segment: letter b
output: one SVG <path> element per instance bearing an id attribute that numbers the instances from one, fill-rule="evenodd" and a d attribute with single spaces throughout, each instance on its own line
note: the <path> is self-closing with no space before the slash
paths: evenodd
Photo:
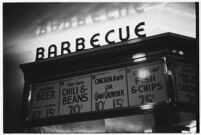
<path id="1" fill-rule="evenodd" d="M 44 59 L 44 53 L 45 49 L 43 47 L 39 47 L 38 49 L 37 47 L 36 54 L 36 61 Z"/>
<path id="2" fill-rule="evenodd" d="M 76 41 L 76 52 L 81 51 L 85 49 L 85 44 L 84 46 L 85 39 L 83 38 L 77 38 Z M 81 48 L 78 47 L 81 46 Z"/>

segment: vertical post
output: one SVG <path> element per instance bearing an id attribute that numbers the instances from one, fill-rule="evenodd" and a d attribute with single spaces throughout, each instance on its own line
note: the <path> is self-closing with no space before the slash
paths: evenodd
<path id="1" fill-rule="evenodd" d="M 197 110 L 197 133 L 201 132 L 199 130 L 199 123 L 200 125 L 199 118 L 199 103 L 200 105 L 199 101 L 199 97 L 200 99 L 199 94 L 199 89 L 200 89 L 199 87 L 199 2 L 195 2 L 195 6 L 196 20 L 196 55 L 197 59 L 196 62 L 197 60 L 196 64 L 197 62 L 196 68 L 196 72 L 197 74 L 198 73 L 197 75 L 196 73 L 196 79 L 197 81 L 196 80 L 197 90 L 198 99 Z"/>
<path id="2" fill-rule="evenodd" d="M 174 123 L 178 123 L 180 121 L 179 112 L 176 106 L 174 106 L 175 100 L 175 88 L 174 83 L 173 76 L 166 73 L 166 77 L 167 89 L 168 98 L 171 98 L 171 103 L 164 105 L 159 109 L 154 112 L 155 128 L 155 132 L 162 133 L 176 132 L 178 131 L 173 131 L 173 129 L 171 129 L 171 127 Z M 164 60 L 167 70 L 168 71 L 172 71 L 171 62 L 172 64 L 172 59 L 168 56 L 165 55 Z"/>
<path id="3" fill-rule="evenodd" d="M 23 97 L 22 101 L 23 99 L 22 104 L 21 110 L 20 121 L 20 132 L 23 133 L 25 129 L 25 122 L 28 112 L 28 99 L 30 87 L 30 83 L 29 82 L 26 78 L 26 76 L 24 80 L 25 80 L 25 81 L 23 93 Z"/>

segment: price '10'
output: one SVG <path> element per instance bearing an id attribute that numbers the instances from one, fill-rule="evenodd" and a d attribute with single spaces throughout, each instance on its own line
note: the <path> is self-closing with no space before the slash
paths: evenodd
<path id="1" fill-rule="evenodd" d="M 118 99 L 114 99 L 112 100 L 113 110 L 115 108 L 119 108 L 123 107 L 124 100 L 120 98 L 116 98 Z M 99 101 L 95 103 L 95 111 L 101 111 L 105 109 L 105 107 L 106 101 Z"/>
<path id="2" fill-rule="evenodd" d="M 45 110 L 45 115 L 46 119 L 47 117 L 51 117 L 55 116 L 56 111 L 57 110 L 53 108 L 49 108 Z M 37 110 L 35 111 L 33 111 L 32 114 L 32 119 L 34 119 L 41 118 L 43 114 L 43 111 Z"/>

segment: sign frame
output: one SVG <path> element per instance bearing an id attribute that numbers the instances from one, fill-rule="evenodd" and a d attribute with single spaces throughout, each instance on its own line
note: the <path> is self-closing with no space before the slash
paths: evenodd
<path id="1" fill-rule="evenodd" d="M 143 106 L 130 106 L 122 108 L 110 109 L 105 110 L 100 112 L 93 111 L 93 110 L 90 112 L 85 112 L 78 114 L 74 114 L 59 116 L 42 119 L 30 120 L 26 122 L 32 125 L 44 125 L 40 123 L 46 123 L 45 125 L 48 125 L 52 123 L 54 124 L 56 123 L 71 122 L 75 122 L 79 120 L 91 120 L 103 118 L 115 117 L 125 115 L 131 115 L 142 114 L 151 113 L 155 110 L 157 110 L 160 108 L 165 108 L 167 107 L 169 102 L 160 102 L 162 103 L 158 103 L 154 104 L 153 108 L 143 108 Z M 136 62 L 133 62 L 131 63 L 127 61 L 122 63 L 118 63 L 117 65 L 108 65 L 94 70 L 90 70 L 90 73 L 92 75 L 92 73 L 105 72 L 112 70 L 123 68 L 127 69 L 127 67 L 132 66 L 138 65 L 155 62 L 156 61 L 161 61 L 166 68 L 167 66 L 167 64 L 163 57 L 162 57 L 160 53 L 157 58 L 155 57 L 148 57 L 150 58 L 145 61 L 134 63 Z M 77 75 L 70 75 L 72 76 L 61 77 L 64 79 L 59 79 L 59 83 L 62 80 L 67 80 L 64 78 L 68 78 L 66 79 L 77 77 Z M 83 71 L 80 76 L 86 76 L 89 72 Z M 169 82 L 166 72 L 164 75 L 166 79 L 165 78 L 167 85 Z M 167 93 L 168 99 L 169 97 L 169 93 Z M 76 116 L 76 119 L 72 119 L 75 118 Z M 45 82 L 45 81 L 46 80 L 42 81 Z M 126 75 L 127 77 L 127 72 Z M 32 84 L 34 83 L 29 83 Z M 60 119 L 62 120 L 57 120 Z"/>

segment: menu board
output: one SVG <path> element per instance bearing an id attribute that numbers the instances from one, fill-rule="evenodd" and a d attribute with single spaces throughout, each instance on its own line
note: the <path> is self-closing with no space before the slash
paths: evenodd
<path id="1" fill-rule="evenodd" d="M 84 76 L 80 76 L 72 78 L 61 80 L 60 93 L 60 108 L 59 115 L 75 114 L 76 113 L 88 112 L 91 111 L 91 75 L 88 75 Z"/>
<path id="2" fill-rule="evenodd" d="M 37 84 L 33 85 L 32 98 L 32 103 L 31 108 L 30 119 L 34 119 L 45 118 L 55 116 L 59 115 L 58 114 L 58 109 L 59 91 L 59 82 L 49 82 L 47 83 Z"/>
<path id="3" fill-rule="evenodd" d="M 159 103 L 164 102 L 168 100 L 165 71 L 165 65 L 162 61 L 153 62 L 110 70 L 99 72 L 89 74 L 85 75 L 62 79 L 57 81 L 38 84 L 33 85 L 32 98 L 32 104 L 31 109 L 29 115 L 31 119 L 37 119 L 50 117 L 57 116 L 83 113 L 117 109 L 132 106 L 136 106 L 143 105 L 149 103 Z M 176 78 L 178 90 L 178 98 L 183 101 L 188 102 L 187 95 L 192 96 L 194 84 L 189 84 L 193 81 L 187 82 L 186 83 L 183 77 L 189 75 L 192 79 L 195 75 L 190 72 L 191 68 L 186 67 L 178 65 L 176 69 L 177 74 Z M 181 89 L 184 87 L 191 87 L 191 90 L 187 89 Z M 184 99 L 182 99 L 184 95 L 186 96 Z M 185 74 L 183 70 L 186 70 Z"/>
<path id="4" fill-rule="evenodd" d="M 164 69 L 164 64 L 161 62 L 151 62 L 153 63 L 148 63 L 140 65 L 131 66 L 127 68 L 128 91 L 129 99 L 129 105 L 132 106 L 143 105 L 149 103 L 158 103 L 166 101 L 168 99 L 166 83 Z"/>
<path id="5" fill-rule="evenodd" d="M 108 109 L 112 109 L 124 107 L 128 106 L 127 96 L 126 77 L 125 68 L 120 68 L 122 69 L 118 69 L 107 71 L 101 72 L 92 74 L 92 110 L 95 111 L 100 111 Z"/>
<path id="6" fill-rule="evenodd" d="M 197 102 L 196 91 L 195 72 L 195 68 L 193 66 L 186 64 L 178 62 L 176 62 L 174 63 L 175 77 L 177 93 L 177 100 L 178 102 L 182 102 L 186 103 L 195 104 Z"/>

